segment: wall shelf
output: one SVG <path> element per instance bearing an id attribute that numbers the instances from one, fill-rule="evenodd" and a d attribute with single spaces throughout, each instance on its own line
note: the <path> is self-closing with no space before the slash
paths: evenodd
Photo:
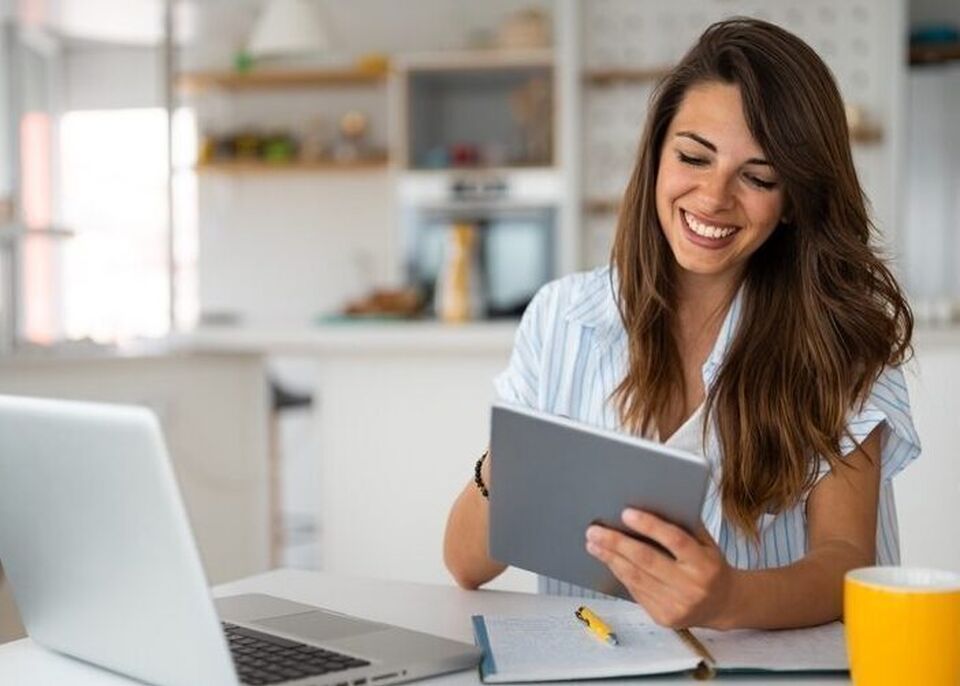
<path id="1" fill-rule="evenodd" d="M 670 72 L 673 67 L 667 66 L 642 69 L 624 68 L 591 69 L 583 72 L 583 81 L 589 85 L 601 87 L 627 83 L 646 83 L 658 80 Z M 879 143 L 883 138 L 883 133 L 878 127 L 870 125 L 862 125 L 850 129 L 850 137 L 852 142 L 860 144 Z M 924 53 L 921 62 L 960 58 L 960 46 L 950 46 L 945 48 L 941 46 L 933 53 Z M 915 49 L 911 49 L 911 62 L 914 63 L 914 53 Z"/>
<path id="2" fill-rule="evenodd" d="M 960 44 L 956 43 L 947 43 L 949 44 L 912 45 L 909 50 L 909 61 L 911 65 L 933 64 L 946 62 L 954 60 L 960 60 Z"/>
<path id="3" fill-rule="evenodd" d="M 597 86 L 605 86 L 623 83 L 639 83 L 656 81 L 671 72 L 672 66 L 663 66 L 644 69 L 624 68 L 587 69 L 583 74 L 583 78 L 586 83 Z"/>
<path id="4" fill-rule="evenodd" d="M 620 199 L 608 198 L 595 198 L 585 200 L 583 206 L 584 211 L 589 214 L 615 214 L 619 212 L 621 203 Z"/>
<path id="5" fill-rule="evenodd" d="M 227 71 L 182 73 L 177 80 L 178 89 L 185 92 L 196 93 L 212 90 L 226 90 L 230 91 L 316 87 L 329 87 L 375 85 L 386 82 L 388 72 L 353 68 L 348 68 L 313 70 L 286 70 L 254 71 L 243 73 Z"/>
<path id="6" fill-rule="evenodd" d="M 386 169 L 388 165 L 388 159 L 384 157 L 378 157 L 353 161 L 321 160 L 309 161 L 273 162 L 254 160 L 240 160 L 205 162 L 197 164 L 194 168 L 198 174 L 275 174 L 365 171 L 373 171 Z"/>

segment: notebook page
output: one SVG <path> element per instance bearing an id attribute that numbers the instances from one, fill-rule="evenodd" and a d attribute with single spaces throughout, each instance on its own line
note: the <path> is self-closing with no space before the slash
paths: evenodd
<path id="1" fill-rule="evenodd" d="M 603 618 L 617 635 L 620 645 L 608 646 L 584 627 L 571 613 L 522 617 L 496 616 L 474 617 L 478 642 L 485 650 L 482 674 L 484 682 L 551 681 L 677 672 L 695 669 L 700 661 L 673 631 L 655 625 L 642 612 L 630 611 L 604 612 Z M 479 635 L 485 629 L 485 637 Z"/>
<path id="2" fill-rule="evenodd" d="M 823 626 L 803 629 L 768 631 L 737 630 L 724 632 L 696 629 L 693 633 L 716 659 L 718 671 L 735 670 L 804 671 L 845 671 L 849 668 L 845 647 L 843 623 L 835 622 Z"/>

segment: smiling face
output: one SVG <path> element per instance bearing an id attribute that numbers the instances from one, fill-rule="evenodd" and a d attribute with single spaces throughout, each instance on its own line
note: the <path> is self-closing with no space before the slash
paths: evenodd
<path id="1" fill-rule="evenodd" d="M 748 259 L 773 233 L 784 211 L 784 194 L 780 179 L 751 133 L 745 119 L 739 86 L 710 82 L 691 87 L 686 93 L 665 135 L 660 157 L 656 185 L 656 204 L 659 223 L 680 268 L 681 285 L 707 282 L 734 288 L 742 275 Z"/>

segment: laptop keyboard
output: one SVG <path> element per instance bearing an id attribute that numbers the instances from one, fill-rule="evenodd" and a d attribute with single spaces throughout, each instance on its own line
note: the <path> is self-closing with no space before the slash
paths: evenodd
<path id="1" fill-rule="evenodd" d="M 228 623 L 222 622 L 238 675 L 242 683 L 254 686 L 278 683 L 370 665 L 369 662 L 332 651 L 285 639 Z"/>

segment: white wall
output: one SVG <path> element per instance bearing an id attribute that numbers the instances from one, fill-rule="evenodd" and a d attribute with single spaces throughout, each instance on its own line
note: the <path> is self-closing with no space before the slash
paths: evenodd
<path id="1" fill-rule="evenodd" d="M 333 43 L 330 54 L 317 58 L 323 61 L 348 61 L 366 52 L 396 53 L 464 48 L 473 43 L 489 39 L 505 16 L 517 10 L 538 7 L 550 13 L 554 0 L 403 0 L 401 12 L 396 0 L 316 0 Z M 194 0 L 183 40 L 188 43 L 181 59 L 185 69 L 222 68 L 230 64 L 234 51 L 245 43 L 261 3 L 256 0 L 207 1 L 201 2 Z"/>
<path id="2" fill-rule="evenodd" d="M 908 77 L 909 123 L 907 131 L 906 202 L 902 242 L 906 287 L 919 304 L 949 297 L 960 297 L 960 214 L 960 203 L 957 198 L 960 187 L 960 132 L 957 128 L 957 121 L 960 116 L 960 62 L 912 68 Z"/>
<path id="3" fill-rule="evenodd" d="M 339 172 L 240 177 L 205 175 L 199 180 L 200 300 L 202 310 L 242 312 L 243 324 L 255 326 L 308 326 L 317 314 L 336 310 L 345 300 L 384 282 L 393 239 L 392 187 L 388 171 Z"/>
<path id="4" fill-rule="evenodd" d="M 960 348 L 956 334 L 941 340 L 933 333 L 922 332 L 916 345 L 916 359 L 907 375 L 912 410 L 922 445 L 922 455 L 902 473 L 894 482 L 900 525 L 902 560 L 904 564 L 948 569 L 960 572 L 960 445 L 957 440 L 960 420 Z"/>
<path id="5" fill-rule="evenodd" d="M 92 110 L 122 108 L 165 107 L 164 89 L 165 85 L 162 50 L 157 47 L 134 47 L 99 45 L 69 47 L 64 54 L 64 95 L 62 103 L 63 110 Z"/>
<path id="6" fill-rule="evenodd" d="M 10 49 L 6 24 L 0 22 L 0 55 L 3 59 L 3 64 L 0 68 L 0 199 L 8 196 L 12 191 L 13 180 L 12 176 L 11 119 L 10 85 L 8 51 Z"/>

